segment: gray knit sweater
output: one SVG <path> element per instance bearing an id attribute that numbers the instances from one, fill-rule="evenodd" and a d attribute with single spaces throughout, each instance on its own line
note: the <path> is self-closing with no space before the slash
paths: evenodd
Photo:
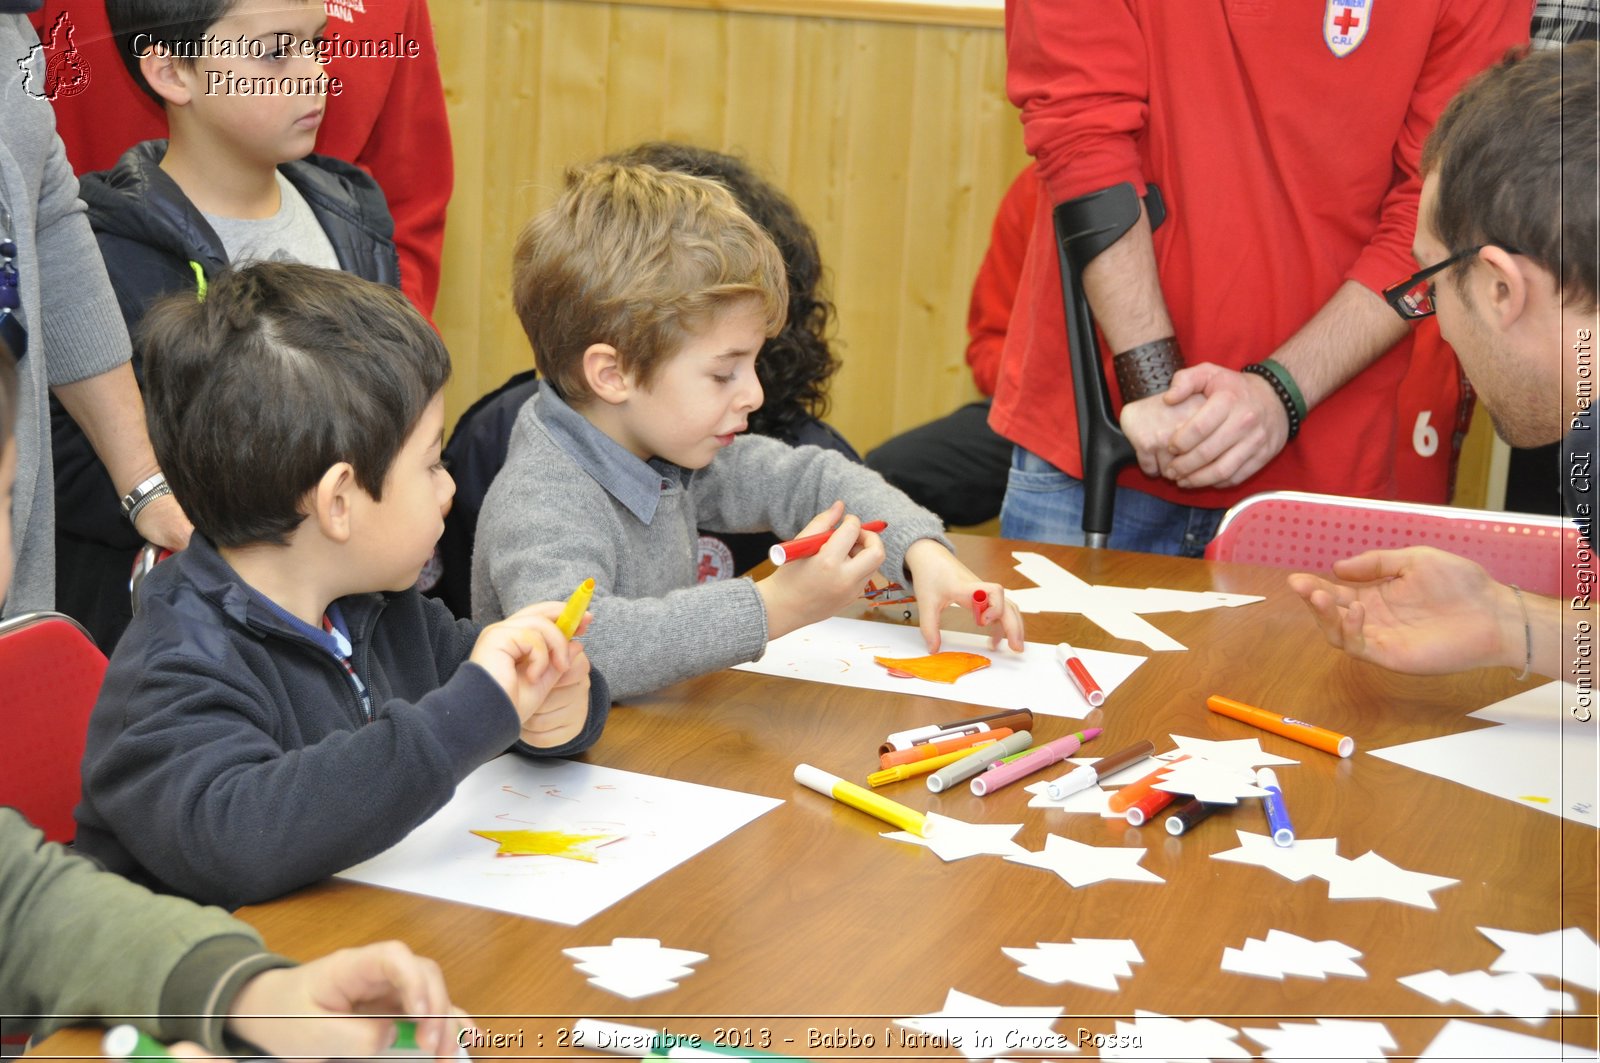
<path id="1" fill-rule="evenodd" d="M 687 678 L 758 658 L 766 647 L 768 629 L 763 599 L 749 578 L 697 584 L 697 528 L 730 532 L 770 530 L 788 539 L 837 498 L 862 519 L 885 519 L 886 572 L 902 574 L 905 550 L 918 539 L 931 538 L 947 545 L 941 522 L 867 468 L 817 447 L 794 447 L 766 437 L 743 434 L 702 470 L 690 471 L 658 460 L 644 464 L 542 387 L 518 414 L 505 464 L 483 502 L 474 549 L 472 591 L 475 620 L 493 623 L 529 603 L 564 599 L 584 578 L 595 577 L 594 620 L 584 641 L 594 665 L 606 674 L 614 698 L 627 699 Z"/>
<path id="2" fill-rule="evenodd" d="M 3 607 L 6 616 L 54 606 L 54 536 L 48 387 L 75 382 L 111 370 L 130 359 L 127 333 L 61 142 L 56 135 L 52 105 L 42 97 L 44 72 L 37 55 L 26 88 L 18 66 L 39 42 L 24 15 L 0 15 L 0 158 L 0 206 L 10 214 L 10 237 L 18 244 L 17 267 L 22 298 L 21 319 L 28 331 L 28 352 L 21 362 L 17 428 L 18 462 L 12 513 L 16 569 Z"/>

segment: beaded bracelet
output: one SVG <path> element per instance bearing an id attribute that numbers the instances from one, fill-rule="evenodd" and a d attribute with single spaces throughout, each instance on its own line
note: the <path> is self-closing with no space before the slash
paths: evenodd
<path id="1" fill-rule="evenodd" d="M 1242 372 L 1256 375 L 1267 381 L 1284 407 L 1288 421 L 1288 441 L 1295 440 L 1301 426 L 1303 415 L 1300 408 L 1303 404 L 1303 397 L 1298 405 L 1295 400 L 1295 395 L 1277 372 L 1266 363 L 1260 362 L 1243 366 Z"/>

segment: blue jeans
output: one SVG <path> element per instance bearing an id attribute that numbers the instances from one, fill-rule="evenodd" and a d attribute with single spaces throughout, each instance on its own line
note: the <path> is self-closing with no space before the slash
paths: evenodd
<path id="1" fill-rule="evenodd" d="M 1021 447 L 1014 448 L 1001 515 L 1001 536 L 1008 538 L 1082 546 L 1085 541 L 1082 526 L 1084 491 L 1082 482 Z M 1118 486 L 1115 491 L 1112 528 L 1108 545 L 1113 549 L 1201 558 L 1208 542 L 1212 539 L 1225 510 L 1194 507 L 1171 503 L 1140 491 Z"/>

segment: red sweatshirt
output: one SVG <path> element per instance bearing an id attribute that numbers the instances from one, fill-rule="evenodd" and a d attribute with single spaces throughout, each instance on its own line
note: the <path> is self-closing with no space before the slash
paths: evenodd
<path id="1" fill-rule="evenodd" d="M 330 98 L 315 150 L 362 166 L 380 183 L 395 223 L 403 290 L 415 306 L 431 317 L 438 290 L 445 215 L 453 184 L 453 159 L 437 54 L 425 0 L 326 0 L 328 23 L 325 36 L 348 50 L 368 41 L 398 44 L 403 56 L 415 42 L 416 58 L 359 58 L 333 53 L 327 73 L 341 82 L 340 94 Z M 45 0 L 43 10 L 29 16 L 46 43 L 61 14 L 67 13 L 70 43 L 59 34 L 50 49 L 53 55 L 75 46 L 87 71 L 80 87 L 58 90 L 53 101 L 59 131 L 76 174 L 111 168 L 126 149 L 137 143 L 168 136 L 164 112 L 129 78 L 111 38 L 103 0 Z"/>
<path id="2" fill-rule="evenodd" d="M 1273 3 L 1269 0 L 1013 0 L 1007 5 L 1008 93 L 1022 111 L 1025 140 L 1044 182 L 991 418 L 995 430 L 1076 477 L 1082 472 L 1050 212 L 1053 204 L 1130 180 L 1142 195 L 1146 179 L 1159 185 L 1171 216 L 1152 238 L 1165 301 L 1187 360 L 1236 368 L 1270 356 L 1349 279 L 1376 291 L 1416 270 L 1410 253 L 1420 181 L 1417 170 L 1421 146 L 1446 102 L 1466 79 L 1527 38 L 1532 6 L 1527 0 L 1430 0 Z M 1396 497 L 1396 452 L 1411 445 L 1416 411 L 1402 424 L 1397 392 L 1412 363 L 1409 337 L 1312 410 L 1295 442 L 1240 488 L 1186 491 L 1129 466 L 1118 482 L 1185 505 L 1222 507 L 1260 490 L 1294 488 L 1373 497 Z M 1454 417 L 1452 370 L 1441 361 L 1412 388 L 1442 397 L 1430 420 L 1446 435 Z M 1408 495 L 1442 500 L 1451 448 L 1439 446 Z M 1329 39 L 1343 23 L 1356 46 Z"/>

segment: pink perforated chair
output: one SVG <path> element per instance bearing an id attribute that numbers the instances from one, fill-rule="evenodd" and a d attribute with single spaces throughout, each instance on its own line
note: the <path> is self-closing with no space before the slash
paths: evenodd
<path id="1" fill-rule="evenodd" d="M 108 661 L 81 626 L 64 614 L 36 611 L 0 623 L 0 805 L 14 807 L 53 841 L 69 843 L 75 835 L 74 809 L 82 795 L 80 770 L 90 713 L 97 698 Z"/>
<path id="2" fill-rule="evenodd" d="M 1335 560 L 1371 550 L 1431 545 L 1478 562 L 1496 579 L 1538 594 L 1561 596 L 1564 562 L 1580 555 L 1577 526 L 1561 518 L 1285 491 L 1259 494 L 1239 502 L 1227 512 L 1205 554 L 1209 560 L 1245 562 L 1304 571 L 1327 571 Z"/>

